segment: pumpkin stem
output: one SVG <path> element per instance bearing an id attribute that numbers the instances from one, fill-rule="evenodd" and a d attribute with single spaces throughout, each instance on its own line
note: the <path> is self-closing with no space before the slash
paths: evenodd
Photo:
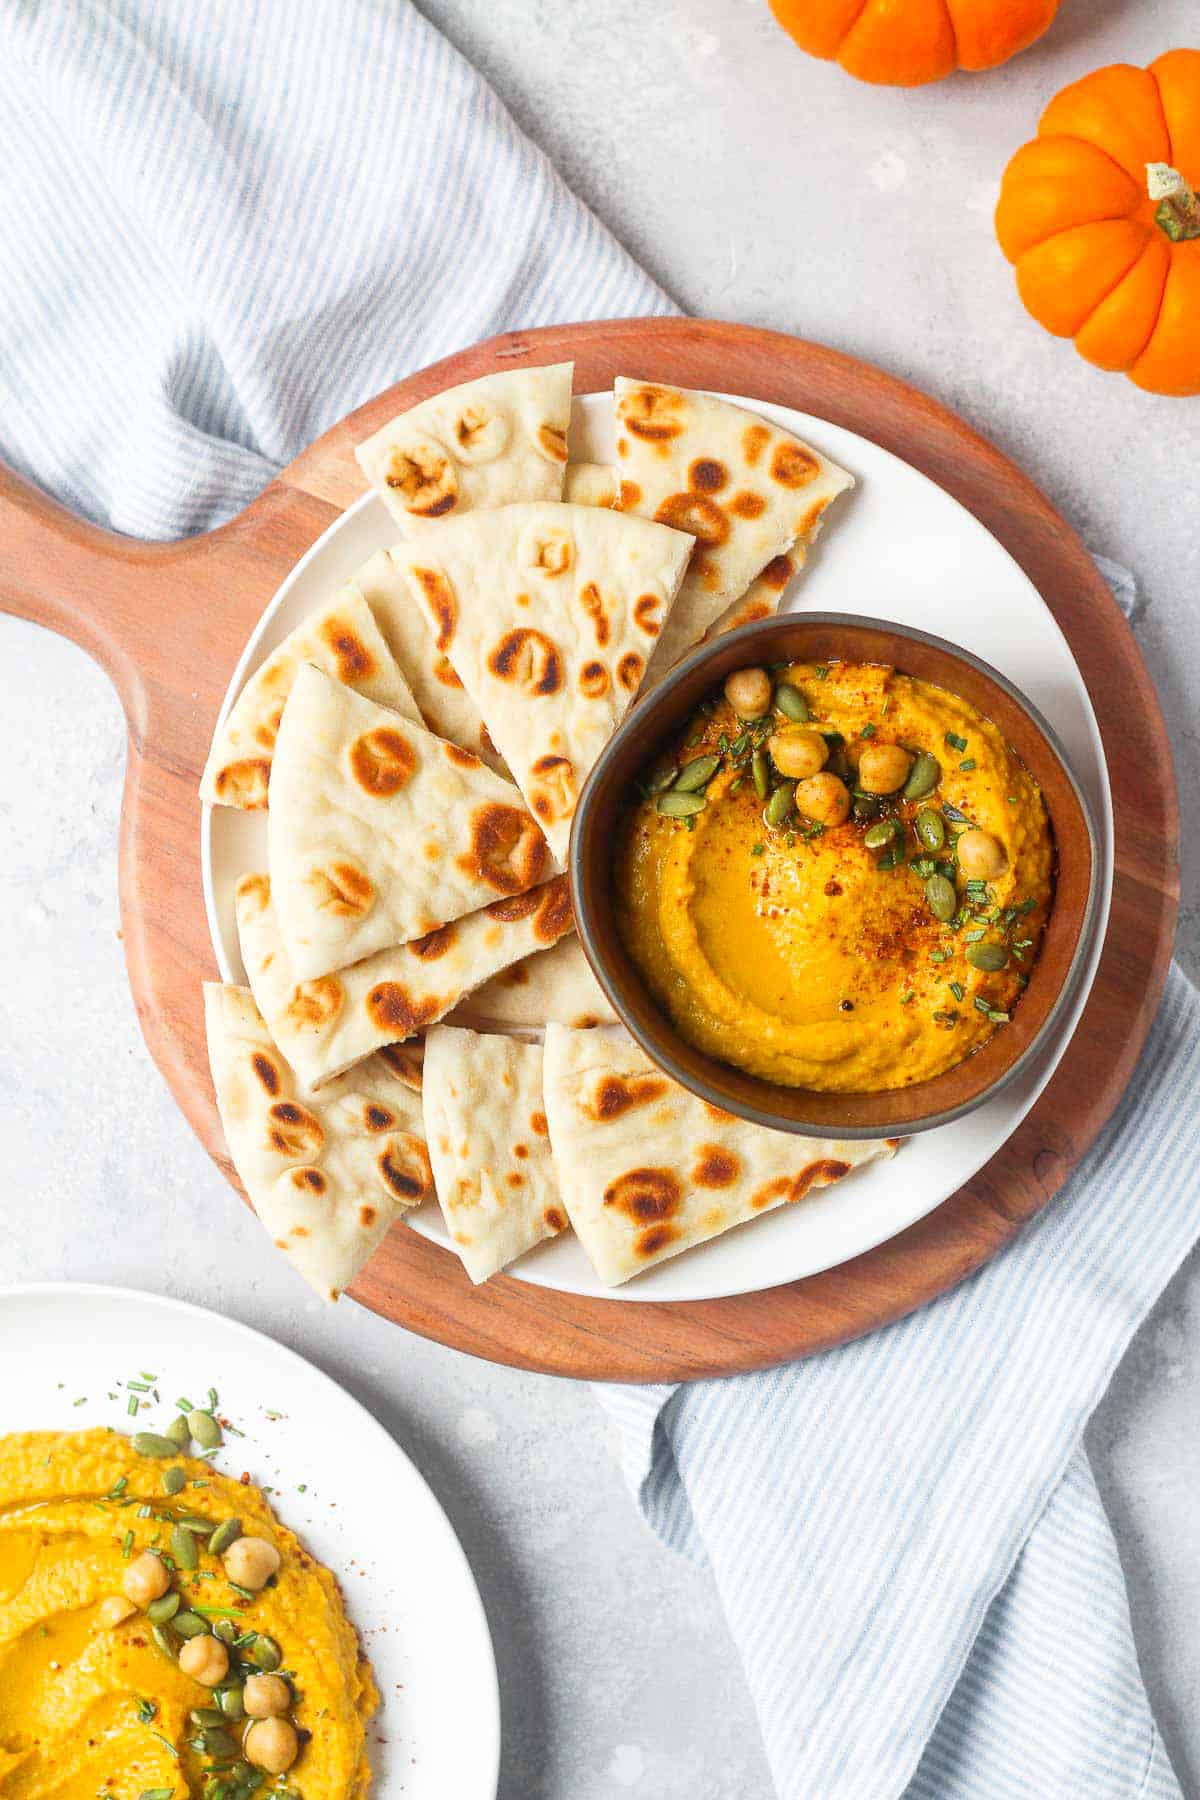
<path id="1" fill-rule="evenodd" d="M 1200 238 L 1200 199 L 1185 178 L 1176 170 L 1164 163 L 1150 163 L 1146 165 L 1149 198 L 1159 203 L 1155 215 L 1156 223 L 1173 242 Z"/>

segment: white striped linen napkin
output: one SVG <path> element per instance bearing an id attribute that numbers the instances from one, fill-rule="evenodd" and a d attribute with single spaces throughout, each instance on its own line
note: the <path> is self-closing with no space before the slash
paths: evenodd
<path id="1" fill-rule="evenodd" d="M 485 84 L 405 0 L 260 0 L 171 9 L 147 0 L 21 0 L 0 11 L 0 242 L 19 249 L 0 260 L 0 454 L 82 514 L 135 535 L 163 539 L 207 528 L 236 512 L 315 434 L 406 372 L 493 331 L 557 320 L 674 310 L 520 134 Z M 1200 1001 L 1175 972 L 1152 1043 L 1120 1115 L 1064 1194 L 993 1264 L 952 1294 L 876 1338 L 774 1374 L 682 1388 L 597 1390 L 621 1427 L 628 1476 L 648 1521 L 666 1542 L 712 1567 L 754 1695 L 779 1795 L 792 1800 L 866 1800 L 905 1793 L 931 1800 L 1178 1795 L 1139 1681 L 1116 1550 L 1079 1442 L 1084 1423 L 1132 1332 L 1200 1230 L 1196 1184 Z"/>

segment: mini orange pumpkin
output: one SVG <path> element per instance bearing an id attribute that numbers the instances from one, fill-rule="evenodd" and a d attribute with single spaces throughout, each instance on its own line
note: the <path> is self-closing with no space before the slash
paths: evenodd
<path id="1" fill-rule="evenodd" d="M 1052 334 L 1072 337 L 1079 354 L 1103 369 L 1125 372 L 1143 389 L 1166 395 L 1200 394 L 1200 153 L 1200 50 L 1176 49 L 1144 69 L 1120 64 L 1101 69 L 1059 92 L 1040 119 L 1037 137 L 1017 151 L 1004 175 L 995 226 L 1003 252 L 1015 264 L 1019 293 L 1029 312 Z"/>
<path id="2" fill-rule="evenodd" d="M 979 71 L 1005 62 L 1039 38 L 1054 20 L 1062 0 L 769 0 L 776 18 L 803 49 L 824 59 L 835 59 L 850 75 L 878 84 L 913 86 L 939 80 L 960 68 Z"/>

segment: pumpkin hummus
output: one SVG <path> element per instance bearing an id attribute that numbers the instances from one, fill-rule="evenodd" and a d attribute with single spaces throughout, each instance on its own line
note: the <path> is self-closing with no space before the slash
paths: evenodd
<path id="1" fill-rule="evenodd" d="M 8 1800 L 136 1800 L 148 1793 L 177 1800 L 216 1793 L 291 1795 L 313 1800 L 357 1800 L 370 1786 L 363 1730 L 377 1702 L 376 1689 L 332 1577 L 275 1518 L 264 1494 L 182 1454 L 166 1463 L 137 1455 L 123 1435 L 99 1429 L 74 1433 L 33 1432 L 0 1438 L 0 1796 Z M 251 1724 L 235 1699 L 225 1725 L 222 1687 L 204 1686 L 179 1666 L 187 1620 L 222 1626 L 230 1642 L 230 1683 L 256 1658 L 290 1688 L 288 1715 L 301 1749 L 284 1781 L 239 1762 Z M 247 1537 L 265 1541 L 279 1552 L 278 1574 L 261 1592 L 235 1588 L 201 1534 L 195 1571 L 172 1555 L 172 1534 L 182 1517 L 215 1525 L 236 1517 Z M 146 1611 L 121 1600 L 128 1572 L 147 1549 L 161 1554 L 171 1581 L 164 1611 L 179 1592 L 181 1629 L 153 1625 Z M 177 1493 L 163 1487 L 167 1468 L 187 1476 Z M 221 1786 L 221 1761 L 240 1767 L 230 1786 Z"/>
<path id="2" fill-rule="evenodd" d="M 764 710 L 748 720 L 719 692 L 703 704 L 679 738 L 648 771 L 626 817 L 614 868 L 618 925 L 630 957 L 683 1036 L 700 1049 L 760 1077 L 796 1086 L 851 1092 L 890 1090 L 933 1077 L 968 1056 L 1009 1019 L 1036 957 L 1052 896 L 1053 843 L 1040 790 L 995 726 L 959 697 L 887 666 L 836 664 L 738 673 L 762 684 Z M 803 780 L 805 760 L 823 763 L 814 783 Z M 991 862 L 985 879 L 974 862 L 980 853 Z"/>

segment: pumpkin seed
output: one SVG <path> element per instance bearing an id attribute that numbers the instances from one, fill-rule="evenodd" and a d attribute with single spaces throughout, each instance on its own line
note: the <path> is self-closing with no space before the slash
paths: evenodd
<path id="1" fill-rule="evenodd" d="M 242 1685 L 222 1689 L 216 1696 L 221 1712 L 225 1717 L 239 1721 L 246 1717 Z"/>
<path id="2" fill-rule="evenodd" d="M 884 849 L 893 842 L 895 835 L 895 822 L 889 819 L 880 821 L 869 828 L 864 835 L 863 841 L 867 848 L 873 850 Z"/>
<path id="3" fill-rule="evenodd" d="M 140 1456 L 155 1459 L 179 1456 L 179 1445 L 169 1437 L 149 1432 L 140 1432 L 133 1435 L 131 1442 L 134 1452 Z"/>
<path id="4" fill-rule="evenodd" d="M 191 1434 L 185 1417 L 181 1414 L 167 1427 L 164 1435 L 171 1439 L 180 1449 L 186 1449 L 191 1440 Z"/>
<path id="5" fill-rule="evenodd" d="M 244 1657 L 257 1669 L 267 1672 L 277 1670 L 282 1662 L 282 1652 L 278 1644 L 268 1636 L 258 1633 L 244 1649 Z"/>
<path id="6" fill-rule="evenodd" d="M 215 1556 L 220 1556 L 243 1534 L 240 1520 L 236 1518 L 227 1518 L 212 1531 L 208 1541 L 208 1550 Z"/>
<path id="7" fill-rule="evenodd" d="M 794 686 L 786 682 L 780 684 L 775 691 L 774 704 L 787 718 L 797 723 L 807 723 L 810 718 L 810 712 L 803 694 Z"/>
<path id="8" fill-rule="evenodd" d="M 667 765 L 651 776 L 646 785 L 646 791 L 652 797 L 662 792 L 671 786 L 678 773 L 678 765 L 673 763 Z"/>
<path id="9" fill-rule="evenodd" d="M 930 910 L 939 921 L 945 922 L 952 918 L 957 908 L 957 895 L 953 884 L 940 874 L 935 874 L 928 879 L 925 885 L 925 894 Z"/>
<path id="10" fill-rule="evenodd" d="M 794 809 L 795 783 L 786 781 L 779 784 L 772 793 L 765 809 L 765 819 L 768 826 L 777 829 L 783 825 Z"/>
<path id="11" fill-rule="evenodd" d="M 917 755 L 902 789 L 903 797 L 910 800 L 922 799 L 934 791 L 941 778 L 941 767 L 936 757 L 926 751 L 920 751 Z"/>
<path id="12" fill-rule="evenodd" d="M 180 1595 L 176 1592 L 171 1591 L 150 1603 L 145 1610 L 152 1625 L 162 1625 L 168 1623 L 179 1610 L 181 1603 Z"/>
<path id="13" fill-rule="evenodd" d="M 199 1707 L 191 1709 L 189 1716 L 190 1723 L 200 1726 L 223 1726 L 223 1715 L 216 1706 L 210 1707 Z"/>
<path id="14" fill-rule="evenodd" d="M 177 1565 L 184 1570 L 190 1572 L 195 1571 L 199 1565 L 199 1553 L 195 1536 L 184 1525 L 176 1524 L 172 1529 L 170 1536 L 171 1553 Z"/>
<path id="15" fill-rule="evenodd" d="M 224 1761 L 236 1755 L 239 1747 L 237 1738 L 222 1724 L 204 1728 L 202 1735 L 202 1745 L 203 1753 L 216 1760 Z"/>
<path id="16" fill-rule="evenodd" d="M 706 800 L 702 794 L 673 789 L 660 795 L 656 802 L 656 810 L 661 815 L 679 819 L 691 817 L 705 808 Z"/>
<path id="17" fill-rule="evenodd" d="M 220 1447 L 223 1443 L 223 1434 L 220 1426 L 212 1413 L 199 1409 L 194 1409 L 186 1415 L 186 1423 L 195 1442 L 205 1451 Z"/>
<path id="18" fill-rule="evenodd" d="M 855 797 L 852 808 L 854 818 L 860 821 L 876 817 L 881 809 L 881 802 L 873 797 L 865 795 L 860 795 Z"/>
<path id="19" fill-rule="evenodd" d="M 172 1660 L 176 1660 L 178 1649 L 178 1641 L 167 1626 L 154 1624 L 151 1628 L 152 1638 L 159 1649 Z"/>
<path id="20" fill-rule="evenodd" d="M 166 1470 L 163 1477 L 163 1488 L 167 1495 L 174 1496 L 181 1492 L 187 1481 L 187 1475 L 185 1470 L 177 1466 Z"/>
<path id="21" fill-rule="evenodd" d="M 767 756 L 763 751 L 759 750 L 754 753 L 752 760 L 752 775 L 755 789 L 758 796 L 761 800 L 766 800 L 770 790 L 769 766 Z"/>
<path id="22" fill-rule="evenodd" d="M 720 758 L 710 754 L 691 760 L 684 768 L 673 785 L 672 791 L 676 793 L 693 793 L 702 790 L 720 766 Z"/>
<path id="23" fill-rule="evenodd" d="M 228 1647 L 233 1645 L 241 1634 L 239 1625 L 233 1619 L 221 1618 L 212 1623 L 212 1634 Z"/>
<path id="24" fill-rule="evenodd" d="M 189 1610 L 177 1612 L 172 1621 L 172 1628 L 181 1638 L 188 1639 L 209 1634 L 208 1624 L 201 1616 Z"/>
<path id="25" fill-rule="evenodd" d="M 965 951 L 966 959 L 971 966 L 983 972 L 998 972 L 1006 967 L 1009 959 L 1008 952 L 1003 945 L 993 942 L 981 942 L 969 945 Z"/>
<path id="26" fill-rule="evenodd" d="M 917 814 L 913 822 L 914 830 L 919 841 L 927 849 L 935 852 L 944 847 L 946 835 L 945 824 L 941 814 L 930 808 L 923 808 Z"/>

